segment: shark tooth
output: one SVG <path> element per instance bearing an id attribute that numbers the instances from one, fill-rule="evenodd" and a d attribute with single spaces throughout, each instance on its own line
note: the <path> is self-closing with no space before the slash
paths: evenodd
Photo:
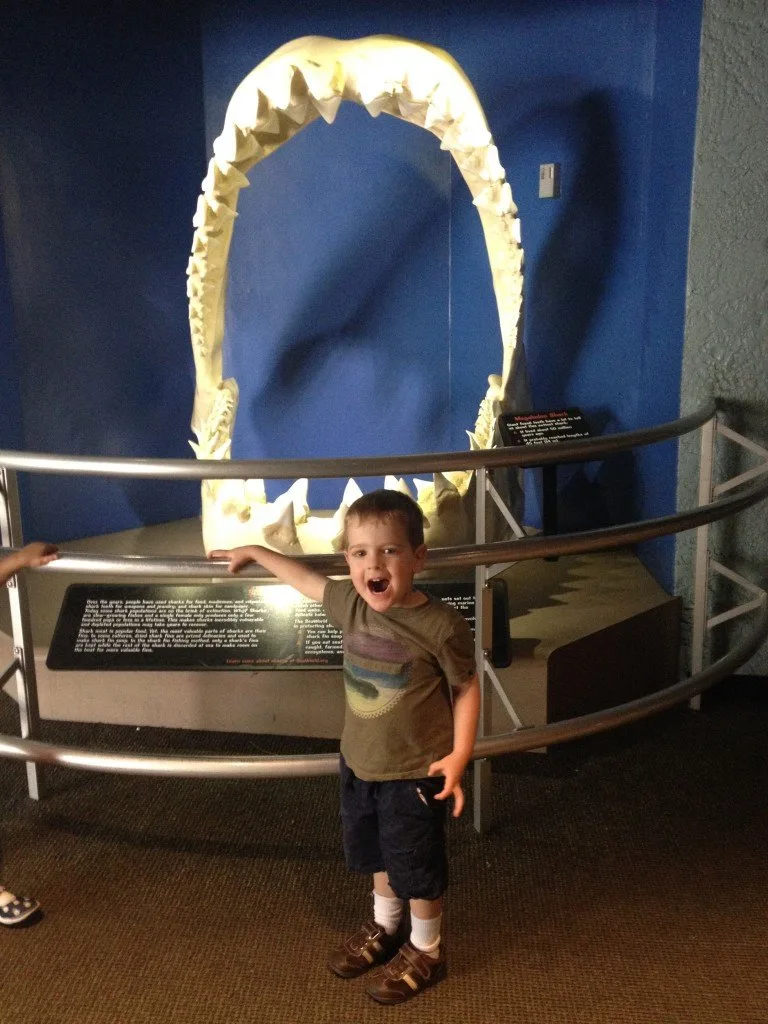
<path id="1" fill-rule="evenodd" d="M 248 478 L 245 482 L 245 486 L 246 496 L 251 503 L 258 504 L 267 504 L 267 499 L 264 480 L 260 478 Z"/>
<path id="2" fill-rule="evenodd" d="M 503 181 L 505 177 L 505 171 L 499 160 L 498 151 L 495 146 L 491 145 L 471 150 L 461 150 L 454 153 L 455 160 L 464 175 L 472 175 L 481 180 L 489 182 Z"/>
<path id="3" fill-rule="evenodd" d="M 227 123 L 219 136 L 213 141 L 213 154 L 221 159 L 234 164 L 238 159 L 238 148 L 242 137 L 237 126 L 231 123 Z"/>
<path id="4" fill-rule="evenodd" d="M 317 553 L 331 553 L 343 547 L 343 529 L 339 529 L 334 517 L 315 515 L 310 515 L 305 523 L 296 523 L 296 532 L 302 551 Z"/>
<path id="5" fill-rule="evenodd" d="M 327 123 L 332 124 L 335 118 L 343 98 L 345 79 L 344 69 L 338 61 L 334 61 L 330 66 L 313 60 L 307 60 L 301 63 L 300 69 L 307 87 L 312 102 L 318 111 Z"/>
<path id="6" fill-rule="evenodd" d="M 329 62 L 307 59 L 300 62 L 299 67 L 309 90 L 315 98 L 324 99 L 343 94 L 346 82 L 346 73 L 343 64 L 336 59 Z"/>
<path id="7" fill-rule="evenodd" d="M 362 497 L 363 492 L 354 479 L 350 478 L 346 484 L 342 499 L 342 504 L 349 506 L 353 504 L 358 498 Z"/>
<path id="8" fill-rule="evenodd" d="M 332 517 L 333 527 L 333 536 L 338 537 L 343 535 L 345 526 L 347 513 L 351 503 L 344 500 L 342 502 Z"/>
<path id="9" fill-rule="evenodd" d="M 441 547 L 469 541 L 472 535 L 472 526 L 466 501 L 462 497 L 454 483 L 441 472 L 434 472 L 434 488 L 430 497 L 430 508 L 434 505 L 434 515 L 430 517 L 431 521 L 430 528 L 425 531 L 425 540 L 428 546 Z"/>
<path id="10" fill-rule="evenodd" d="M 225 161 L 217 156 L 213 156 L 208 169 L 213 171 L 213 178 L 212 187 L 217 191 L 228 192 L 241 189 L 249 186 L 249 179 L 233 164 Z M 254 155 L 258 156 L 261 148 L 257 143 L 258 150 Z"/>
<path id="11" fill-rule="evenodd" d="M 412 498 L 412 493 L 405 479 L 401 477 L 399 478 L 393 475 L 387 475 L 385 478 L 384 485 L 385 489 L 395 490 Z"/>
<path id="12" fill-rule="evenodd" d="M 383 111 L 399 116 L 398 99 L 403 91 L 402 81 L 397 81 L 390 78 L 383 80 L 377 77 L 363 78 L 359 85 L 358 100 L 367 110 L 370 115 L 375 118 Z"/>
<path id="13" fill-rule="evenodd" d="M 420 504 L 423 499 L 427 497 L 434 489 L 434 482 L 431 480 L 425 480 L 413 477 L 413 481 L 417 494 L 417 500 Z"/>
<path id="14" fill-rule="evenodd" d="M 344 98 L 340 95 L 323 99 L 312 96 L 312 102 L 324 120 L 328 124 L 333 124 L 343 99 Z"/>
<path id="15" fill-rule="evenodd" d="M 440 471 L 436 471 L 433 475 L 433 480 L 436 500 L 439 501 L 443 495 L 457 493 L 457 488 L 444 473 Z"/>
<path id="16" fill-rule="evenodd" d="M 262 154 L 262 148 L 250 129 L 241 127 L 237 124 L 231 122 L 226 124 L 220 136 L 213 143 L 213 153 L 218 160 L 230 164 L 245 163 L 249 164 L 259 159 Z"/>
<path id="17" fill-rule="evenodd" d="M 446 127 L 440 142 L 440 148 L 444 151 L 452 151 L 460 149 L 460 140 L 462 128 L 462 122 L 459 120 L 455 120 Z"/>
<path id="18" fill-rule="evenodd" d="M 413 61 L 407 68 L 403 77 L 403 90 L 409 97 L 412 102 L 428 104 L 440 86 L 440 82 L 436 75 L 436 69 L 430 61 L 425 62 Z"/>
<path id="19" fill-rule="evenodd" d="M 492 182 L 486 188 L 473 199 L 473 204 L 481 210 L 499 216 L 510 213 L 515 209 L 509 184 L 505 183 Z"/>
<path id="20" fill-rule="evenodd" d="M 452 113 L 451 94 L 438 85 L 437 89 L 433 92 L 425 114 L 424 127 L 429 130 L 439 134 L 442 138 L 450 125 L 456 120 Z"/>
<path id="21" fill-rule="evenodd" d="M 397 98 L 397 104 L 402 118 L 408 122 L 423 126 L 427 108 L 429 102 L 422 100 L 414 100 L 404 93 Z"/>
<path id="22" fill-rule="evenodd" d="M 201 228 L 205 226 L 209 223 L 209 219 L 233 220 L 236 216 L 236 211 L 231 208 L 226 204 L 217 200 L 212 194 L 203 194 L 199 197 L 197 209 L 192 222 L 194 227 Z"/>
<path id="23" fill-rule="evenodd" d="M 283 110 L 290 105 L 295 69 L 294 64 L 277 62 L 263 68 L 262 76 L 259 82 L 259 90 L 267 99 L 271 107 Z M 259 126 L 259 131 L 265 130 Z"/>
<path id="24" fill-rule="evenodd" d="M 207 458 L 213 460 L 221 460 L 228 458 L 231 448 L 232 443 L 230 438 L 228 438 L 210 452 L 206 457 Z"/>
<path id="25" fill-rule="evenodd" d="M 372 118 L 376 118 L 383 112 L 399 114 L 399 108 L 396 100 L 389 93 L 380 93 L 363 103 L 363 105 Z"/>
<path id="26" fill-rule="evenodd" d="M 263 525 L 262 532 L 264 543 L 278 551 L 288 554 L 301 553 L 301 548 L 297 533 L 293 507 L 292 503 L 288 503 L 280 512 L 277 518 L 272 521 Z"/>
<path id="27" fill-rule="evenodd" d="M 461 497 L 464 497 L 467 492 L 474 474 L 470 469 L 466 471 L 446 471 L 444 475 L 450 483 L 456 490 Z"/>
<path id="28" fill-rule="evenodd" d="M 310 118 L 307 116 L 310 109 L 311 97 L 306 89 L 302 94 L 298 95 L 293 91 L 290 102 L 285 108 L 279 108 L 284 110 L 285 115 L 297 125 L 304 125 Z M 295 76 L 294 81 L 299 77 L 300 73 Z"/>
<path id="29" fill-rule="evenodd" d="M 296 522 L 305 522 L 309 513 L 309 507 L 307 503 L 308 485 L 308 478 L 302 478 L 297 480 L 284 492 L 276 498 L 273 504 L 275 508 L 281 510 L 289 505 L 293 507 L 295 514 L 294 518 Z"/>

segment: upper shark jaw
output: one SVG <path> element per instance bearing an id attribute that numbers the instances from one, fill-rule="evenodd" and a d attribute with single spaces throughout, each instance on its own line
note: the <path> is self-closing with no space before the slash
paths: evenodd
<path id="1" fill-rule="evenodd" d="M 286 43 L 253 70 L 237 87 L 228 107 L 221 135 L 216 139 L 193 221 L 195 229 L 188 271 L 189 319 L 196 375 L 196 392 L 191 426 L 197 440 L 190 443 L 198 459 L 229 459 L 238 399 L 237 381 L 222 375 L 226 270 L 239 192 L 249 182 L 245 174 L 319 116 L 332 123 L 343 100 L 363 105 L 374 118 L 383 112 L 428 129 L 451 154 L 469 188 L 483 228 L 497 303 L 502 341 L 502 373 L 491 375 L 470 439 L 471 449 L 491 447 L 497 413 L 529 403 L 522 347 L 519 343 L 523 260 L 517 210 L 481 106 L 469 80 L 450 55 L 434 46 L 390 36 L 372 36 L 352 41 L 309 36 Z M 202 488 L 203 537 L 206 550 L 262 541 L 287 552 L 338 550 L 347 495 L 331 521 L 311 516 L 305 502 L 294 507 L 290 489 L 274 503 L 267 503 L 262 481 L 243 481 L 240 493 L 232 480 L 206 480 Z M 440 534 L 441 503 L 438 493 L 465 498 L 473 476 L 470 471 L 435 475 L 435 481 L 419 487 L 418 501 Z M 461 523 L 469 524 L 466 508 Z M 469 537 L 455 536 L 456 544 Z"/>

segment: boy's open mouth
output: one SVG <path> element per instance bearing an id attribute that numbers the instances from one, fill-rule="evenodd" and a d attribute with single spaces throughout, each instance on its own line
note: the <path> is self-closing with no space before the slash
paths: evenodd
<path id="1" fill-rule="evenodd" d="M 368 581 L 368 587 L 371 592 L 377 594 L 382 594 L 388 589 L 389 583 L 388 579 L 372 579 Z"/>

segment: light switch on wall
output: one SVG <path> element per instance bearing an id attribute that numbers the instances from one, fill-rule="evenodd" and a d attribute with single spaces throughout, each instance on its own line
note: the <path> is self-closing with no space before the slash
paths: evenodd
<path id="1" fill-rule="evenodd" d="M 560 164 L 556 163 L 540 164 L 539 175 L 539 198 L 558 198 L 560 195 Z"/>

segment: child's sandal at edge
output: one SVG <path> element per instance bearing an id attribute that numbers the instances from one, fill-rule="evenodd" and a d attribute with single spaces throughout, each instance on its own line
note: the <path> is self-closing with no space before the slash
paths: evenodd
<path id="1" fill-rule="evenodd" d="M 15 896 L 6 889 L 0 885 L 0 896 L 12 897 L 12 899 L 0 906 L 0 925 L 12 926 L 22 923 L 40 909 L 39 901 L 31 897 Z"/>

